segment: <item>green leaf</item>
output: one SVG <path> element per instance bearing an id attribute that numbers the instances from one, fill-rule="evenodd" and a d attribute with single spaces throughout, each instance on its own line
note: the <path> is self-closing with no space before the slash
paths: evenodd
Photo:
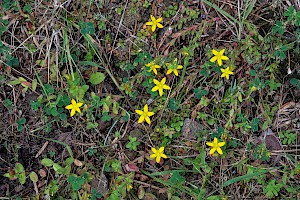
<path id="1" fill-rule="evenodd" d="M 179 103 L 175 98 L 171 98 L 168 104 L 168 108 L 169 108 L 173 111 L 177 111 L 179 107 Z"/>
<path id="2" fill-rule="evenodd" d="M 262 170 L 262 171 L 255 172 L 250 174 L 248 174 L 241 176 L 233 178 L 225 182 L 224 181 L 223 187 L 225 187 L 237 182 L 252 178 L 256 178 L 256 177 L 266 173 L 269 171 Z"/>
<path id="3" fill-rule="evenodd" d="M 57 172 L 62 172 L 63 167 L 56 163 L 53 163 L 53 169 Z"/>
<path id="4" fill-rule="evenodd" d="M 5 99 L 4 102 L 4 106 L 9 110 L 13 108 L 13 102 L 9 99 Z"/>
<path id="5" fill-rule="evenodd" d="M 79 21 L 80 33 L 84 35 L 85 34 L 94 34 L 95 32 L 94 23 L 92 22 L 87 22 L 81 21 L 80 23 Z"/>
<path id="6" fill-rule="evenodd" d="M 111 120 L 111 116 L 106 112 L 104 112 L 101 118 L 101 121 L 106 122 L 106 121 L 110 121 Z"/>
<path id="7" fill-rule="evenodd" d="M 30 14 L 32 9 L 31 8 L 30 4 L 28 4 L 23 7 L 23 11 L 28 13 L 29 14 Z"/>
<path id="8" fill-rule="evenodd" d="M 122 170 L 121 166 L 121 162 L 118 160 L 114 159 L 113 161 L 112 159 L 112 163 L 111 166 L 114 172 L 121 172 Z"/>
<path id="9" fill-rule="evenodd" d="M 280 35 L 283 35 L 284 31 L 284 27 L 285 28 L 281 21 L 276 21 L 276 23 L 273 27 L 272 29 L 273 33 L 274 34 L 278 32 Z"/>
<path id="10" fill-rule="evenodd" d="M 44 86 L 45 94 L 47 95 L 55 93 L 54 92 L 54 88 L 49 84 L 45 84 Z"/>
<path id="11" fill-rule="evenodd" d="M 16 173 L 20 173 L 24 172 L 24 168 L 22 164 L 20 163 L 16 163 L 15 167 L 15 171 Z"/>
<path id="12" fill-rule="evenodd" d="M 294 78 L 293 77 L 290 81 L 290 85 L 291 84 L 294 86 L 300 85 L 300 81 L 298 79 Z"/>
<path id="13" fill-rule="evenodd" d="M 203 96 L 208 94 L 208 91 L 206 90 L 202 90 L 198 88 L 195 88 L 194 91 L 195 94 L 197 99 L 201 99 L 202 97 Z"/>
<path id="14" fill-rule="evenodd" d="M 289 18 L 287 19 L 291 21 L 293 18 L 294 13 L 295 11 L 294 6 L 289 6 L 289 8 L 284 12 L 284 16 L 287 16 Z"/>
<path id="15" fill-rule="evenodd" d="M 176 171 L 172 173 L 172 177 L 170 179 L 171 182 L 177 184 L 184 184 L 185 180 L 186 179 L 182 176 L 180 174 L 178 171 Z"/>
<path id="16" fill-rule="evenodd" d="M 74 162 L 74 158 L 72 157 L 70 157 L 66 159 L 65 162 L 66 165 L 70 165 Z"/>
<path id="17" fill-rule="evenodd" d="M 44 160 L 43 158 L 41 162 L 42 164 L 43 165 L 47 167 L 49 167 L 53 166 L 54 162 L 54 161 L 48 158 L 44 158 Z"/>
<path id="18" fill-rule="evenodd" d="M 16 174 L 16 176 L 21 184 L 23 185 L 26 181 L 26 174 L 24 170 L 22 173 Z"/>
<path id="19" fill-rule="evenodd" d="M 116 102 L 114 102 L 113 105 L 112 110 L 113 114 L 117 115 L 118 113 L 119 104 Z"/>
<path id="20" fill-rule="evenodd" d="M 75 175 L 71 175 L 68 177 L 68 181 L 71 185 L 72 190 L 74 191 L 78 191 L 81 187 L 81 185 L 83 185 L 85 181 L 86 180 L 82 177 L 78 177 Z"/>
<path id="21" fill-rule="evenodd" d="M 31 181 L 35 183 L 38 181 L 38 176 L 33 170 L 29 175 Z"/>
<path id="22" fill-rule="evenodd" d="M 91 74 L 89 81 L 90 82 L 94 85 L 100 84 L 105 79 L 105 75 L 103 73 L 99 72 L 94 72 L 96 73 Z"/>
<path id="23" fill-rule="evenodd" d="M 278 193 L 283 185 L 284 184 L 278 183 L 280 184 L 275 184 L 275 180 L 271 180 L 268 184 L 264 189 L 264 193 L 266 194 L 267 198 L 273 198 L 274 196 L 278 196 Z"/>

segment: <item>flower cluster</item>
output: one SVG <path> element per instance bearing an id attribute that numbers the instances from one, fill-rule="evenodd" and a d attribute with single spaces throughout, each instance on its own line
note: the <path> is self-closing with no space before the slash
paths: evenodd
<path id="1" fill-rule="evenodd" d="M 218 65 L 221 66 L 223 65 L 223 60 L 225 61 L 230 59 L 228 57 L 223 55 L 225 53 L 225 49 L 220 50 L 222 51 L 218 51 L 214 49 L 212 51 L 213 56 L 214 55 L 210 60 L 210 62 L 216 62 L 217 60 Z M 221 69 L 222 74 L 221 77 L 225 77 L 228 81 L 230 75 L 233 75 L 233 71 L 229 68 L 231 67 L 229 67 Z"/>

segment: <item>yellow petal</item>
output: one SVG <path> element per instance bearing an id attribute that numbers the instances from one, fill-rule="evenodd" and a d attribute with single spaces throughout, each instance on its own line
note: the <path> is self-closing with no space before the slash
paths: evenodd
<path id="1" fill-rule="evenodd" d="M 166 73 L 167 75 L 172 73 L 173 70 L 172 69 L 168 69 Z"/>
<path id="2" fill-rule="evenodd" d="M 218 145 L 220 147 L 224 146 L 225 144 L 225 142 L 219 142 Z"/>
<path id="3" fill-rule="evenodd" d="M 217 50 L 213 49 L 212 51 L 213 55 L 218 55 L 219 53 Z"/>
<path id="4" fill-rule="evenodd" d="M 161 157 L 159 156 L 156 157 L 156 162 L 159 163 L 160 163 L 160 161 Z"/>
<path id="5" fill-rule="evenodd" d="M 69 105 L 64 108 L 68 109 L 72 109 L 73 107 L 73 105 Z"/>
<path id="6" fill-rule="evenodd" d="M 156 158 L 156 154 L 151 154 L 150 157 L 152 159 Z"/>
<path id="7" fill-rule="evenodd" d="M 217 151 L 221 156 L 223 153 L 221 148 L 217 148 Z"/>
<path id="8" fill-rule="evenodd" d="M 222 66 L 222 60 L 220 59 L 218 59 L 217 62 L 219 66 Z"/>
<path id="9" fill-rule="evenodd" d="M 163 85 L 163 89 L 165 89 L 170 90 L 171 88 L 167 85 Z"/>
<path id="10" fill-rule="evenodd" d="M 144 112 L 141 110 L 135 110 L 136 113 L 140 115 L 143 115 Z"/>
<path id="11" fill-rule="evenodd" d="M 217 60 L 217 56 L 215 56 L 211 58 L 210 61 L 211 62 L 215 62 Z"/>
<path id="12" fill-rule="evenodd" d="M 146 25 L 153 25 L 153 22 L 146 22 Z"/>
<path id="13" fill-rule="evenodd" d="M 226 70 L 227 69 L 220 69 L 223 74 Z"/>
<path id="14" fill-rule="evenodd" d="M 154 115 L 156 113 L 152 112 L 148 112 L 148 115 L 149 117 Z"/>
<path id="15" fill-rule="evenodd" d="M 73 99 L 72 98 L 71 103 L 74 105 L 76 105 L 76 101 Z"/>
<path id="16" fill-rule="evenodd" d="M 150 15 L 150 17 L 152 21 L 156 21 L 155 17 L 152 15 Z"/>
<path id="17" fill-rule="evenodd" d="M 206 142 L 206 145 L 210 146 L 214 146 L 213 142 Z"/>
<path id="18" fill-rule="evenodd" d="M 163 90 L 164 89 L 160 88 L 157 90 L 159 91 L 159 95 L 162 96 L 163 94 Z"/>
<path id="19" fill-rule="evenodd" d="M 158 150 L 158 152 L 162 153 L 164 151 L 164 147 L 160 147 Z"/>
<path id="20" fill-rule="evenodd" d="M 174 73 L 177 77 L 178 75 L 178 70 L 176 69 L 174 69 Z"/>
<path id="21" fill-rule="evenodd" d="M 80 107 L 84 104 L 82 103 L 77 103 L 77 106 Z"/>
<path id="22" fill-rule="evenodd" d="M 152 32 L 155 32 L 156 28 L 156 24 L 153 24 L 152 27 Z"/>
<path id="23" fill-rule="evenodd" d="M 150 126 L 151 123 L 150 118 L 147 116 L 146 115 L 145 120 Z"/>
<path id="24" fill-rule="evenodd" d="M 226 74 L 224 72 L 221 76 L 221 78 L 226 76 Z"/>
<path id="25" fill-rule="evenodd" d="M 228 81 L 229 78 L 229 75 L 227 74 L 226 73 L 225 77 Z"/>
<path id="26" fill-rule="evenodd" d="M 157 27 L 159 28 L 163 28 L 165 26 L 161 25 L 163 24 L 157 23 Z"/>
<path id="27" fill-rule="evenodd" d="M 72 116 L 70 117 L 74 116 L 75 112 L 75 109 L 72 109 L 71 112 L 70 116 Z"/>
<path id="28" fill-rule="evenodd" d="M 160 22 L 164 19 L 161 18 L 156 19 L 157 22 Z"/>
<path id="29" fill-rule="evenodd" d="M 216 148 L 212 148 L 209 153 L 212 155 L 216 150 Z"/>
<path id="30" fill-rule="evenodd" d="M 224 60 L 228 60 L 230 59 L 226 56 L 221 56 L 221 59 Z"/>
<path id="31" fill-rule="evenodd" d="M 147 113 L 148 111 L 148 107 L 147 103 L 144 107 L 144 112 Z"/>
<path id="32" fill-rule="evenodd" d="M 154 92 L 160 89 L 159 88 L 158 86 L 154 86 L 151 91 Z"/>
<path id="33" fill-rule="evenodd" d="M 223 49 L 218 53 L 222 55 L 223 55 L 225 51 L 225 49 Z"/>
<path id="34" fill-rule="evenodd" d="M 154 84 L 159 85 L 160 83 L 158 80 L 154 79 L 153 80 Z"/>
<path id="35" fill-rule="evenodd" d="M 218 143 L 218 140 L 215 136 L 214 139 L 213 143 L 216 144 Z"/>
<path id="36" fill-rule="evenodd" d="M 154 67 L 153 71 L 155 75 L 157 75 L 157 71 Z M 150 69 L 150 71 L 151 71 L 151 70 Z"/>
<path id="37" fill-rule="evenodd" d="M 76 108 L 75 110 L 80 113 L 81 113 L 81 112 L 80 108 Z"/>
<path id="38" fill-rule="evenodd" d="M 157 152 L 157 150 L 153 147 L 151 147 L 151 151 L 156 154 Z"/>
<path id="39" fill-rule="evenodd" d="M 182 69 L 184 67 L 182 65 L 178 65 L 177 68 L 178 69 Z"/>
<path id="40" fill-rule="evenodd" d="M 165 77 L 161 80 L 161 84 L 165 84 L 166 80 L 166 77 Z"/>
<path id="41" fill-rule="evenodd" d="M 145 119 L 143 115 L 141 115 L 138 121 L 138 123 L 142 123 L 144 120 Z"/>
<path id="42" fill-rule="evenodd" d="M 163 158 L 167 158 L 167 155 L 163 154 L 161 154 L 162 159 Z"/>

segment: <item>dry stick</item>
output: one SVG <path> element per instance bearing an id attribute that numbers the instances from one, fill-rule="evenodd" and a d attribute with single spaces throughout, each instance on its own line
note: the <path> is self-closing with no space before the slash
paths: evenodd
<path id="1" fill-rule="evenodd" d="M 127 7 L 128 1 L 129 0 L 126 0 L 126 4 L 125 4 L 123 13 L 122 14 L 121 19 L 119 23 L 116 35 L 114 39 L 113 46 L 112 44 L 112 49 L 109 56 L 108 61 L 110 63 L 112 55 L 112 52 L 113 50 L 118 36 L 122 22 L 123 21 L 125 12 Z"/>
<path id="2" fill-rule="evenodd" d="M 158 187 L 157 187 L 150 184 L 135 180 L 133 180 L 134 182 L 148 187 L 158 190 L 163 189 Z"/>

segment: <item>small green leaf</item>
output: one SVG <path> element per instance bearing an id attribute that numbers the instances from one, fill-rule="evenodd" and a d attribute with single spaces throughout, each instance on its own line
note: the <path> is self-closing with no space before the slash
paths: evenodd
<path id="1" fill-rule="evenodd" d="M 202 90 L 198 88 L 195 88 L 194 91 L 195 95 L 197 99 L 201 99 L 203 95 L 204 96 L 208 94 L 208 91 L 206 90 Z"/>
<path id="2" fill-rule="evenodd" d="M 53 166 L 54 162 L 54 161 L 48 158 L 44 158 L 44 160 L 43 158 L 41 162 L 42 164 L 43 165 L 47 167 L 49 167 Z"/>
<path id="3" fill-rule="evenodd" d="M 65 162 L 66 165 L 70 165 L 74 162 L 74 158 L 70 157 L 66 159 Z"/>
<path id="4" fill-rule="evenodd" d="M 31 181 L 35 183 L 38 181 L 38 176 L 33 170 L 29 175 Z"/>
<path id="5" fill-rule="evenodd" d="M 176 171 L 172 173 L 172 177 L 170 179 L 171 182 L 177 184 L 183 184 L 185 182 L 185 178 L 183 176 L 182 177 L 178 171 Z"/>
<path id="6" fill-rule="evenodd" d="M 63 168 L 61 168 L 63 167 L 56 163 L 53 163 L 53 169 L 58 172 L 58 171 L 62 171 Z"/>
<path id="7" fill-rule="evenodd" d="M 32 86 L 31 86 L 33 91 L 35 91 L 37 86 L 37 80 L 35 78 L 32 82 Z"/>
<path id="8" fill-rule="evenodd" d="M 21 184 L 23 185 L 26 181 L 26 174 L 24 170 L 22 173 L 16 174 L 16 176 Z"/>
<path id="9" fill-rule="evenodd" d="M 104 74 L 100 72 L 96 72 L 96 73 L 91 74 L 89 81 L 90 82 L 94 85 L 100 84 L 105 79 L 105 75 Z"/>
<path id="10" fill-rule="evenodd" d="M 24 172 L 24 168 L 22 164 L 20 163 L 16 163 L 15 167 L 15 171 L 16 173 L 20 173 Z"/>
<path id="11" fill-rule="evenodd" d="M 87 22 L 81 21 L 80 23 L 79 21 L 80 33 L 83 34 L 94 34 L 95 32 L 94 23 L 92 22 Z"/>

